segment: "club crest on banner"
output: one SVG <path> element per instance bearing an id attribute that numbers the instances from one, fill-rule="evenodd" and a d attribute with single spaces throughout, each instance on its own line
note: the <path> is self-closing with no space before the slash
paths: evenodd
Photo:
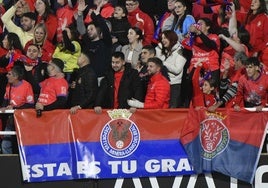
<path id="1" fill-rule="evenodd" d="M 221 114 L 215 113 L 206 113 L 206 117 L 200 124 L 200 138 L 202 149 L 202 154 L 201 154 L 204 159 L 211 160 L 216 156 L 225 150 L 228 145 L 230 137 L 229 132 L 225 125 L 223 121 L 226 117 L 222 116 Z"/>
<path id="2" fill-rule="evenodd" d="M 127 157 L 133 153 L 138 147 L 140 142 L 140 134 L 139 130 L 137 126 L 134 122 L 129 119 L 131 117 L 132 113 L 125 109 L 115 109 L 113 110 L 108 110 L 107 112 L 111 120 L 105 124 L 103 128 L 101 133 L 100 138 L 101 145 L 104 151 L 110 156 L 116 158 L 122 158 Z"/>

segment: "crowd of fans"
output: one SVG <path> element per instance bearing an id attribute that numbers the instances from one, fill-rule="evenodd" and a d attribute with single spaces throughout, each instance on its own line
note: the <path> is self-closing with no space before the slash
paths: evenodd
<path id="1" fill-rule="evenodd" d="M 268 59 L 268 26 L 267 5 L 265 0 L 160 0 L 156 1 L 138 0 L 59 0 L 55 1 L 45 0 L 0 0 L 0 36 L 1 40 L 0 55 L 0 102 L 2 109 L 12 109 L 35 108 L 38 117 L 42 116 L 42 111 L 66 108 L 70 109 L 70 113 L 75 113 L 80 109 L 92 108 L 97 113 L 101 113 L 102 108 L 127 108 L 134 112 L 138 108 L 153 109 L 194 107 L 195 109 L 206 108 L 212 112 L 221 107 L 229 107 L 239 111 L 241 107 L 255 107 L 258 112 L 267 105 L 268 81 L 267 73 Z M 4 137 L 2 143 L 2 153 L 12 153 L 12 138 Z M 14 130 L 14 124 L 11 116 L 3 117 L 2 122 L 6 130 Z"/>

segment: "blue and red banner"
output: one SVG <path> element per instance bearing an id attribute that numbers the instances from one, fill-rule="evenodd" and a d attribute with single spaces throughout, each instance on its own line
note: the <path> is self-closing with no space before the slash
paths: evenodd
<path id="1" fill-rule="evenodd" d="M 188 159 L 184 149 L 179 140 L 179 134 L 187 114 L 186 110 L 169 110 L 165 111 L 157 110 L 139 110 L 132 114 L 127 110 L 117 110 L 105 111 L 101 114 L 97 114 L 91 110 L 81 110 L 75 115 L 70 114 L 69 110 L 58 110 L 42 113 L 42 117 L 37 118 L 34 110 L 16 110 L 14 114 L 15 118 L 23 175 L 25 181 L 32 182 L 64 180 L 88 178 L 117 178 L 122 177 L 126 178 L 135 177 L 166 176 L 173 176 L 194 173 Z"/>
<path id="2" fill-rule="evenodd" d="M 220 111 L 219 113 L 209 113 L 203 110 L 198 111 L 186 109 L 170 109 L 166 110 L 138 110 L 132 114 L 127 110 L 110 110 L 97 114 L 91 110 L 81 110 L 76 114 L 72 115 L 68 110 L 56 110 L 42 113 L 42 117 L 37 118 L 35 110 L 16 110 L 14 114 L 22 168 L 24 180 L 30 182 L 50 181 L 92 178 L 96 179 L 162 176 L 173 176 L 216 171 L 247 182 L 252 182 L 265 134 L 267 120 L 266 113 Z"/>
<path id="3" fill-rule="evenodd" d="M 245 111 L 241 112 L 227 111 L 221 111 L 217 113 L 210 113 L 204 110 L 198 110 L 190 109 L 189 111 L 188 118 L 186 118 L 185 126 L 181 134 L 181 141 L 185 148 L 191 163 L 196 173 L 203 173 L 215 171 L 241 180 L 247 182 L 252 183 L 262 148 L 263 142 L 266 134 L 267 124 L 267 112 L 261 112 L 263 113 Z"/>

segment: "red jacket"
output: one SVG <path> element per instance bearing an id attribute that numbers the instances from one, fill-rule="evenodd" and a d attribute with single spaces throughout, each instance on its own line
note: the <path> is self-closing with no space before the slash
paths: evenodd
<path id="1" fill-rule="evenodd" d="M 114 10 L 114 8 L 112 4 L 110 3 L 106 3 L 101 9 L 101 13 L 100 13 L 103 18 L 107 18 L 112 17 Z"/>
<path id="2" fill-rule="evenodd" d="M 169 107 L 170 93 L 170 85 L 168 80 L 160 73 L 153 75 L 150 79 L 147 89 L 147 93 L 145 98 L 144 107 L 146 109 L 165 109 Z"/>
<path id="3" fill-rule="evenodd" d="M 42 56 L 41 55 L 41 60 L 45 62 L 49 62 L 51 59 L 55 49 L 55 47 L 50 41 L 46 40 L 45 41 L 41 48 Z M 30 44 L 33 44 L 33 40 L 31 40 L 27 42 L 25 46 L 24 51 L 26 52 Z"/>
<path id="4" fill-rule="evenodd" d="M 114 8 L 111 3 L 107 3 L 104 5 L 103 6 L 100 11 L 100 15 L 104 18 L 106 19 L 112 17 L 114 10 Z M 91 16 L 88 14 L 87 15 L 84 19 L 85 24 L 86 23 L 90 23 L 92 20 Z"/>
<path id="5" fill-rule="evenodd" d="M 217 102 L 214 94 L 207 94 L 203 93 L 202 88 L 201 89 L 199 79 L 200 75 L 201 67 L 197 67 L 194 71 L 193 69 L 194 72 L 192 80 L 193 86 L 193 90 L 192 105 L 195 107 L 209 107 L 213 105 Z"/>
<path id="6" fill-rule="evenodd" d="M 128 20 L 132 28 L 133 27 L 137 27 L 141 29 L 143 33 L 143 45 L 150 45 L 153 39 L 154 31 L 154 24 L 150 16 L 143 12 L 138 8 L 133 11 L 134 12 L 129 12 L 127 18 L 128 16 Z"/>
<path id="7" fill-rule="evenodd" d="M 76 13 L 77 6 L 76 6 L 73 8 L 71 8 L 68 4 L 64 6 L 57 9 L 56 14 L 58 20 L 57 27 L 57 42 L 62 42 L 62 28 L 61 28 L 64 23 L 64 22 L 66 18 L 67 23 L 66 26 L 68 26 L 73 23 L 73 18 L 75 11 Z"/>
<path id="8" fill-rule="evenodd" d="M 54 37 L 56 33 L 57 27 L 57 18 L 54 14 L 50 14 L 45 22 L 40 15 L 39 17 L 38 15 L 37 22 L 38 23 L 45 23 L 46 29 L 47 27 L 47 38 L 49 41 L 53 41 Z"/>
<path id="9" fill-rule="evenodd" d="M 25 0 L 28 4 L 30 11 L 34 12 L 35 10 L 35 6 L 34 5 L 36 0 Z"/>
<path id="10" fill-rule="evenodd" d="M 256 52 L 260 52 L 265 49 L 266 45 L 268 42 L 268 16 L 265 14 L 260 14 L 258 15 L 247 23 L 245 27 L 249 31 L 250 35 L 250 44 L 251 44 L 253 48 L 252 53 Z"/>

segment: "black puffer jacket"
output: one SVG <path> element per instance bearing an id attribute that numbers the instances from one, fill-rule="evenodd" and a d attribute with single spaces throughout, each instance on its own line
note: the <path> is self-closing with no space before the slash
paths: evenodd
<path id="1" fill-rule="evenodd" d="M 127 103 L 127 99 L 135 98 L 141 101 L 145 100 L 144 99 L 143 94 L 143 90 L 142 86 L 137 70 L 136 70 L 130 67 L 132 66 L 127 64 L 126 63 L 124 72 L 121 80 L 120 83 L 118 94 L 118 98 L 119 106 L 118 108 L 129 108 L 128 104 Z M 95 106 L 100 106 L 103 108 L 113 108 L 114 104 L 114 72 L 111 68 L 107 73 L 103 79 L 102 79 L 97 97 L 96 101 Z"/>

